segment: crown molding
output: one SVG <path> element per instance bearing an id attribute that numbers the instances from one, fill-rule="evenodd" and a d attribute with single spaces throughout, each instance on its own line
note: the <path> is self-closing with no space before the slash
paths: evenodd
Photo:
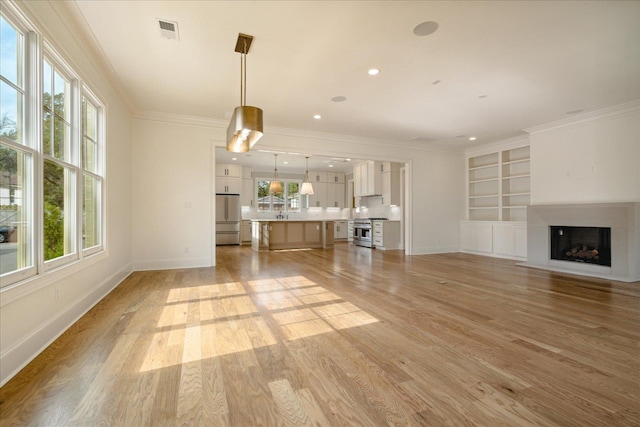
<path id="1" fill-rule="evenodd" d="M 523 146 L 528 146 L 530 142 L 528 134 L 524 134 L 513 137 L 492 142 L 491 142 L 470 148 L 464 151 L 467 156 L 474 156 L 492 153 L 498 151 L 516 148 Z"/>
<path id="2" fill-rule="evenodd" d="M 612 106 L 586 113 L 581 114 L 568 118 L 525 129 L 523 130 L 531 135 L 578 125 L 618 115 L 632 112 L 636 112 L 640 110 L 640 100 L 634 100 L 629 102 Z"/>
<path id="3" fill-rule="evenodd" d="M 451 150 L 416 146 L 397 141 L 338 134 L 325 133 L 305 130 L 272 126 L 265 126 L 265 135 L 269 135 L 270 138 L 277 137 L 283 137 L 298 138 L 317 141 L 319 142 L 326 141 L 357 145 L 369 147 L 374 146 L 385 147 L 387 148 L 391 146 L 395 148 L 428 152 L 460 152 L 460 150 Z M 154 111 L 136 111 L 133 115 L 133 119 L 150 122 L 175 124 L 196 127 L 203 127 L 218 130 L 226 131 L 229 122 L 224 120 Z"/>

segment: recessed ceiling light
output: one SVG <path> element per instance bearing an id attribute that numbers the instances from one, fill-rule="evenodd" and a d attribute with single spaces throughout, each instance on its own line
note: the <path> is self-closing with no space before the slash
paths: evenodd
<path id="1" fill-rule="evenodd" d="M 234 161 L 237 161 L 237 158 L 236 157 L 232 157 L 233 162 Z"/>
<path id="2" fill-rule="evenodd" d="M 322 116 L 320 114 L 316 114 L 312 117 L 317 120 L 318 120 L 322 118 Z"/>
<path id="3" fill-rule="evenodd" d="M 379 74 L 380 70 L 376 68 L 372 68 L 368 70 L 368 74 L 372 76 L 374 76 Z"/>
<path id="4" fill-rule="evenodd" d="M 427 21 L 419 24 L 413 29 L 413 34 L 417 36 L 425 36 L 429 35 L 433 33 L 438 29 L 439 25 L 437 22 L 431 21 Z"/>
<path id="5" fill-rule="evenodd" d="M 346 101 L 347 98 L 344 96 L 333 96 L 335 97 L 331 98 L 331 101 L 336 102 L 342 102 Z"/>
<path id="6" fill-rule="evenodd" d="M 351 160 L 351 158 L 344 159 L 348 162 L 352 161 Z"/>
<path id="7" fill-rule="evenodd" d="M 565 113 L 569 115 L 576 114 L 580 113 L 584 111 L 583 109 L 575 109 L 577 110 L 572 110 Z"/>
<path id="8" fill-rule="evenodd" d="M 469 136 L 469 141 L 475 141 L 477 138 L 474 136 L 470 137 Z"/>
<path id="9" fill-rule="evenodd" d="M 335 166 L 333 164 L 329 164 L 329 167 L 332 168 Z"/>
<path id="10" fill-rule="evenodd" d="M 289 164 L 289 162 L 287 161 L 282 162 L 285 164 Z"/>

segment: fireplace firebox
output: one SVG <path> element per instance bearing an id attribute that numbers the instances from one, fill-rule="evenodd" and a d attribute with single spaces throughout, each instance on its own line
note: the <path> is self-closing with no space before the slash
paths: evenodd
<path id="1" fill-rule="evenodd" d="M 555 260 L 568 261 L 593 264 L 611 267 L 611 228 L 591 227 L 557 226 L 550 226 L 551 259 Z"/>

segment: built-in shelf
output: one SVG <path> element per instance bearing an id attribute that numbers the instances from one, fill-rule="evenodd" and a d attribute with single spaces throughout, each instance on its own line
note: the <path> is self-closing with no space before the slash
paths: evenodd
<path id="1" fill-rule="evenodd" d="M 526 221 L 526 208 L 530 202 L 530 153 L 529 146 L 519 146 L 514 148 L 499 151 L 468 158 L 468 219 L 480 221 Z"/>

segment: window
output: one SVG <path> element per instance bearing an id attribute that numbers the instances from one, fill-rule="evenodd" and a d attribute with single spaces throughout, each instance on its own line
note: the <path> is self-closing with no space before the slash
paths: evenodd
<path id="1" fill-rule="evenodd" d="M 104 173 L 104 108 L 98 99 L 59 55 L 30 27 L 14 4 L 4 5 L 0 17 L 0 241 L 2 252 L 0 259 L 1 286 L 9 285 L 81 259 L 103 249 Z M 40 97 L 33 93 L 34 88 L 41 89 Z"/>
<path id="2" fill-rule="evenodd" d="M 103 179 L 101 175 L 100 147 L 99 126 L 100 108 L 85 94 L 82 103 L 82 156 L 83 178 L 83 223 L 82 227 L 83 233 L 83 249 L 99 248 L 102 242 L 101 226 L 102 222 L 102 197 Z"/>
<path id="3" fill-rule="evenodd" d="M 301 207 L 301 197 L 299 193 L 301 186 L 301 180 L 282 179 L 283 189 L 283 193 L 279 193 L 269 194 L 270 180 L 257 178 L 256 183 L 257 203 L 258 211 L 273 212 L 299 212 Z"/>
<path id="4" fill-rule="evenodd" d="M 0 258 L 0 274 L 3 284 L 9 281 L 11 276 L 15 277 L 33 274 L 35 270 L 34 263 L 34 248 L 33 243 L 34 233 L 32 213 L 34 164 L 35 151 L 29 146 L 25 136 L 25 71 L 24 67 L 25 49 L 25 32 L 0 15 L 0 187 L 0 242 L 3 246 Z"/>

